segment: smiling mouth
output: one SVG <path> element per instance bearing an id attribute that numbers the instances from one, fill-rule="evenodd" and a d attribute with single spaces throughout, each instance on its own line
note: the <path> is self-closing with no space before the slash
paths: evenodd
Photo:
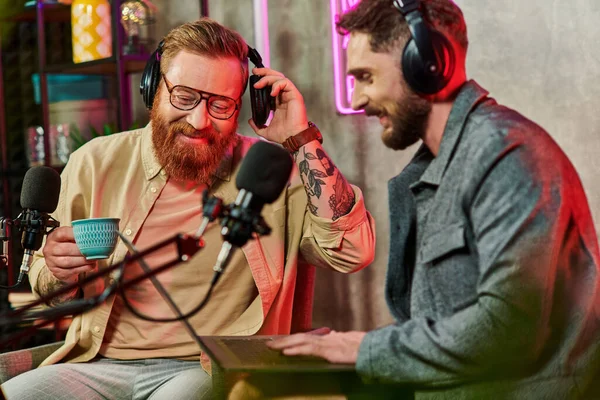
<path id="1" fill-rule="evenodd" d="M 388 128 L 390 125 L 390 120 L 388 116 L 386 115 L 380 115 L 379 118 L 380 123 L 384 128 Z"/>
<path id="2" fill-rule="evenodd" d="M 178 132 L 178 136 L 182 137 L 189 140 L 202 140 L 207 141 L 209 137 L 205 134 L 201 132 L 189 130 L 184 130 L 186 131 L 182 131 Z"/>

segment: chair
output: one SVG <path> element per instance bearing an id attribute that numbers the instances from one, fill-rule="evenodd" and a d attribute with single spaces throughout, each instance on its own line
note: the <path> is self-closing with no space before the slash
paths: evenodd
<path id="1" fill-rule="evenodd" d="M 300 263 L 297 276 L 296 289 L 294 296 L 294 308 L 291 328 L 292 332 L 298 332 L 309 331 L 312 327 L 312 313 L 315 279 L 315 267 L 311 265 Z M 22 373 L 38 367 L 41 362 L 61 346 L 64 342 L 53 343 L 15 351 L 0 354 L 0 384 Z"/>
<path id="2" fill-rule="evenodd" d="M 30 348 L 0 354 L 0 384 L 4 383 L 5 381 L 22 373 L 38 367 L 42 361 L 46 358 L 61 346 L 64 342 L 56 342 L 50 344 L 42 345 Z"/>

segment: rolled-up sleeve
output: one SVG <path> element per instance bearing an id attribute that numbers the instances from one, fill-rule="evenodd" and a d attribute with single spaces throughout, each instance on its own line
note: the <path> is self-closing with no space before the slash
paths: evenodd
<path id="1" fill-rule="evenodd" d="M 305 224 L 300 249 L 305 260 L 314 265 L 326 268 L 331 268 L 345 273 L 357 271 L 369 265 L 374 260 L 375 242 L 376 238 L 374 221 L 370 213 L 366 210 L 362 193 L 357 187 L 352 186 L 355 196 L 355 203 L 351 210 L 345 215 L 336 220 L 329 219 L 316 216 L 309 212 L 305 212 Z"/>

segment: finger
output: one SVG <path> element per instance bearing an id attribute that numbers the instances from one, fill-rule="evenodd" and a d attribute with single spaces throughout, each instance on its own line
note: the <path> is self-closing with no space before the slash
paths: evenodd
<path id="1" fill-rule="evenodd" d="M 270 68 L 264 67 L 256 67 L 252 69 L 252 73 L 256 75 L 264 76 L 271 75 L 275 75 L 280 77 L 284 77 L 284 74 L 280 72 Z"/>
<path id="2" fill-rule="evenodd" d="M 87 260 L 84 256 L 56 256 L 52 257 L 49 257 L 48 260 L 51 261 L 55 268 L 66 269 L 70 269 L 74 268 L 88 265 L 95 266 L 96 264 L 95 262 Z"/>
<path id="3" fill-rule="evenodd" d="M 262 130 L 257 127 L 252 118 L 248 120 L 248 123 L 253 130 L 256 134 L 260 135 L 259 131 Z"/>
<path id="4" fill-rule="evenodd" d="M 322 327 L 306 332 L 307 334 L 318 335 L 324 335 L 333 332 L 329 327 Z"/>
<path id="5" fill-rule="evenodd" d="M 292 86 L 290 81 L 286 78 L 284 78 L 277 76 L 264 76 L 258 81 L 254 84 L 254 87 L 258 89 L 266 87 L 272 85 L 276 84 L 278 82 L 286 82 L 290 83 L 290 87 Z"/>
<path id="6" fill-rule="evenodd" d="M 82 257 L 82 254 L 79 248 L 75 243 L 67 242 L 60 242 L 50 245 L 47 251 L 47 256 L 53 256 L 58 257 L 65 256 Z"/>
<path id="7" fill-rule="evenodd" d="M 295 334 L 283 338 L 267 342 L 268 347 L 279 350 L 290 347 L 295 346 L 302 345 L 310 342 L 315 337 L 314 335 L 300 334 Z"/>
<path id="8" fill-rule="evenodd" d="M 66 274 L 75 275 L 82 273 L 95 271 L 97 268 L 97 264 L 93 263 L 94 264 L 86 264 L 81 266 L 70 268 L 59 268 L 59 271 Z"/>
<path id="9" fill-rule="evenodd" d="M 48 240 L 51 240 L 59 242 L 73 242 L 75 241 L 73 232 L 73 228 L 69 226 L 62 226 L 64 227 L 59 227 L 52 231 L 48 236 Z"/>
<path id="10" fill-rule="evenodd" d="M 93 272 L 97 269 L 96 265 L 86 265 L 78 267 L 69 269 L 60 269 L 62 268 L 54 269 L 50 269 L 51 273 L 58 279 L 62 281 L 69 282 L 75 277 L 79 276 L 80 274 L 85 273 Z"/>
<path id="11" fill-rule="evenodd" d="M 298 356 L 302 355 L 307 356 L 315 356 L 323 358 L 326 358 L 324 353 L 321 347 L 313 343 L 309 343 L 301 345 L 292 347 L 284 349 L 282 353 L 287 356 Z"/>
<path id="12" fill-rule="evenodd" d="M 277 97 L 278 103 L 279 104 L 283 103 L 282 102 L 282 98 L 281 97 L 284 93 L 289 92 L 293 89 L 288 85 L 289 81 L 285 80 L 279 80 L 272 84 L 270 95 L 273 97 Z"/>

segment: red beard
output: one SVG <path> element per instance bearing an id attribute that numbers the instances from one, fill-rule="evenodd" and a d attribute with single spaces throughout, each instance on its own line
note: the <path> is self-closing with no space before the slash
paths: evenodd
<path id="1" fill-rule="evenodd" d="M 170 123 L 159 113 L 157 104 L 152 109 L 150 117 L 152 126 L 152 139 L 157 159 L 169 176 L 175 179 L 210 184 L 212 180 L 211 176 L 215 173 L 229 148 L 237 142 L 236 127 L 230 132 L 219 133 L 212 126 L 201 131 L 197 131 L 187 122 L 180 120 Z M 206 142 L 194 146 L 179 140 L 178 135 L 202 137 Z"/>

